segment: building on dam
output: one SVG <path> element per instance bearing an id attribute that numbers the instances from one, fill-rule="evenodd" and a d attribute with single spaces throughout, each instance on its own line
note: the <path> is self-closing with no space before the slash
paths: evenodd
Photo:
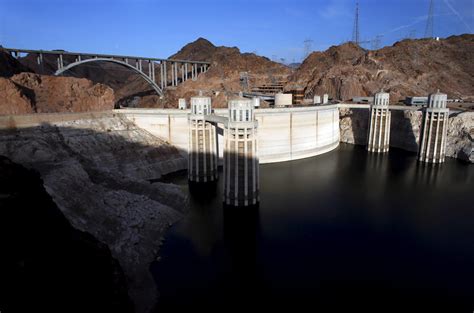
<path id="1" fill-rule="evenodd" d="M 212 182 L 218 180 L 218 167 L 216 135 L 216 128 L 204 118 L 211 113 L 211 98 L 200 95 L 191 99 L 191 114 L 189 114 L 189 137 L 188 160 L 188 178 L 190 182 Z"/>
<path id="2" fill-rule="evenodd" d="M 375 94 L 373 104 L 371 104 L 370 109 L 369 127 L 367 143 L 367 150 L 371 152 L 377 152 L 377 153 L 390 151 L 389 150 L 390 132 L 391 114 L 389 108 L 389 93 L 383 92 L 383 90 L 380 92 Z"/>
<path id="3" fill-rule="evenodd" d="M 257 121 L 255 120 L 254 111 L 252 100 L 240 97 L 229 101 L 229 113 L 228 122 L 224 127 L 224 204 L 232 206 L 250 206 L 258 204 L 259 198 L 259 162 L 257 150 Z"/>
<path id="4" fill-rule="evenodd" d="M 428 98 L 428 107 L 424 109 L 423 115 L 422 126 L 420 136 L 420 145 L 419 149 L 418 160 L 422 162 L 433 163 L 441 163 L 445 161 L 446 144 L 449 110 L 447 107 L 447 95 L 439 92 L 432 94 Z"/>

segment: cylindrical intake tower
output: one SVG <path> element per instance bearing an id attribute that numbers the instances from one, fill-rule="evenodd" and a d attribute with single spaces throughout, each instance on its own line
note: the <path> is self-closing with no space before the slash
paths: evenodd
<path id="1" fill-rule="evenodd" d="M 374 103 L 370 106 L 370 111 L 369 128 L 367 144 L 367 150 L 371 152 L 389 152 L 390 130 L 391 114 L 389 110 L 389 94 L 382 91 L 375 94 L 374 99 Z"/>
<path id="2" fill-rule="evenodd" d="M 438 92 L 429 96 L 428 103 L 428 107 L 424 110 L 421 133 L 420 134 L 420 145 L 418 159 L 423 162 L 434 163 L 441 163 L 445 161 L 446 142 L 449 110 L 446 106 L 447 102 L 447 95 L 439 92 L 439 89 Z"/>
<path id="3" fill-rule="evenodd" d="M 211 182 L 218 180 L 218 169 L 216 134 L 215 126 L 210 123 L 205 121 L 205 116 L 211 114 L 211 97 L 200 96 L 191 98 L 191 112 L 188 117 L 189 129 L 188 165 L 188 179 L 192 182 Z"/>
<path id="4" fill-rule="evenodd" d="M 240 97 L 229 101 L 229 118 L 228 123 L 225 127 L 224 132 L 225 143 L 224 150 L 224 204 L 231 206 L 249 206 L 258 204 L 259 198 L 259 162 L 257 152 L 257 122 L 255 119 L 253 105 L 251 100 Z"/>

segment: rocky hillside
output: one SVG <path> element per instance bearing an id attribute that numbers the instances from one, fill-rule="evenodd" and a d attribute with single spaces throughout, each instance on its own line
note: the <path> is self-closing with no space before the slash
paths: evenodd
<path id="1" fill-rule="evenodd" d="M 405 40 L 375 51 L 367 51 L 351 43 L 331 47 L 326 51 L 312 53 L 295 72 L 290 79 L 293 83 L 305 87 L 305 92 L 308 97 L 314 94 L 328 93 L 333 98 L 344 100 L 349 100 L 356 96 L 367 96 L 382 88 L 390 92 L 392 101 L 397 101 L 403 99 L 407 96 L 426 95 L 438 89 L 447 93 L 449 97 L 468 97 L 474 95 L 474 35 L 454 36 L 438 41 L 428 39 L 412 40 Z M 292 88 L 291 84 L 286 88 Z"/>
<path id="2" fill-rule="evenodd" d="M 250 80 L 250 87 L 269 82 L 276 79 L 286 78 L 291 72 L 288 67 L 252 53 L 241 53 L 237 47 L 217 47 L 206 39 L 200 38 L 195 41 L 186 45 L 177 53 L 168 58 L 175 59 L 190 59 L 198 61 L 206 61 L 211 63 L 209 71 L 200 75 L 196 81 L 189 80 L 179 86 L 174 90 L 168 90 L 162 101 L 154 94 L 144 81 L 137 78 L 130 78 L 126 85 L 117 91 L 118 103 L 125 106 L 130 105 L 148 107 L 162 106 L 177 107 L 178 98 L 188 98 L 195 95 L 201 90 L 207 95 L 213 96 L 213 107 L 226 107 L 227 97 L 243 90 L 240 81 L 240 72 L 248 72 Z"/>
<path id="3" fill-rule="evenodd" d="M 119 263 L 127 279 L 128 293 L 135 306 L 135 313 L 149 312 L 157 297 L 156 287 L 149 269 L 150 263 L 155 260 L 160 246 L 162 237 L 170 224 L 178 220 L 187 209 L 187 198 L 178 186 L 156 182 L 152 184 L 148 180 L 160 178 L 164 174 L 184 169 L 187 163 L 176 148 L 144 131 L 120 115 L 111 113 L 72 114 L 0 117 L 0 153 L 15 162 L 38 171 L 44 183 L 45 189 L 74 228 L 89 233 L 110 249 L 110 253 Z"/>
<path id="4" fill-rule="evenodd" d="M 40 307 L 47 307 L 49 312 L 133 312 L 133 306 L 128 296 L 126 278 L 117 261 L 113 259 L 109 248 L 89 234 L 74 229 L 46 191 L 40 176 L 36 171 L 27 169 L 0 155 L 0 245 L 2 249 L 2 256 L 0 260 L 0 306 L 3 310 L 11 312 L 34 312 Z"/>
<path id="5" fill-rule="evenodd" d="M 16 59 L 2 49 L 0 47 L 0 77 L 10 77 L 16 74 L 23 72 L 32 72 L 32 70 L 26 66 L 22 64 Z"/>
<path id="6" fill-rule="evenodd" d="M 0 79 L 0 115 L 39 113 L 68 112 L 84 112 L 110 110 L 114 108 L 114 94 L 112 89 L 102 84 L 95 84 L 91 81 L 83 78 L 61 77 L 42 75 L 26 72 L 30 70 L 8 54 L 0 51 L 0 70 L 4 75 Z"/>

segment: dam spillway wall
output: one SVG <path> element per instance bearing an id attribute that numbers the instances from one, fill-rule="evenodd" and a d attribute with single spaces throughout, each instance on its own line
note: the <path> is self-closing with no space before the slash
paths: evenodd
<path id="1" fill-rule="evenodd" d="M 315 156 L 335 149 L 339 144 L 340 133 L 339 128 L 339 111 L 337 105 L 328 105 L 330 106 L 291 108 L 265 109 L 254 110 L 258 125 L 257 134 L 258 152 L 260 163 L 268 163 L 288 161 Z M 187 115 L 190 110 L 130 109 L 116 110 L 132 121 L 138 126 L 178 147 L 180 151 L 187 152 L 189 137 Z M 224 143 L 223 130 L 223 125 L 217 124 L 217 131 L 219 156 L 222 161 Z M 227 117 L 228 109 L 217 109 L 213 111 L 217 115 Z"/>

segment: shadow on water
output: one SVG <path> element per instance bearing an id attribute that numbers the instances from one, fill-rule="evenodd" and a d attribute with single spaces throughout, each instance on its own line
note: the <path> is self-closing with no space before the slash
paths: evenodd
<path id="1" fill-rule="evenodd" d="M 219 180 L 205 183 L 198 183 L 189 181 L 188 184 L 189 192 L 192 197 L 193 201 L 194 201 L 202 205 L 210 204 L 217 197 L 222 197 L 222 195 L 218 194 L 218 188 Z"/>
<path id="2" fill-rule="evenodd" d="M 439 167 L 416 162 L 416 153 L 393 149 L 384 154 L 368 153 L 364 147 L 341 144 L 337 150 L 318 157 L 291 162 L 261 165 L 261 201 L 258 210 L 222 208 L 222 180 L 216 187 L 216 197 L 203 204 L 193 198 L 189 217 L 171 229 L 162 251 L 162 260 L 152 266 L 162 298 L 155 312 L 168 312 L 191 308 L 208 312 L 241 311 L 252 309 L 300 311 L 309 309 L 324 312 L 338 312 L 342 310 L 362 310 L 366 312 L 399 312 L 408 310 L 422 312 L 470 312 L 474 303 L 474 289 L 470 283 L 474 280 L 474 213 L 470 208 L 472 191 L 474 186 L 473 168 L 451 159 Z"/>
<path id="3" fill-rule="evenodd" d="M 243 309 L 247 308 L 260 299 L 263 280 L 263 274 L 258 262 L 258 241 L 260 233 L 260 218 L 258 206 L 244 207 L 240 208 L 225 206 L 224 204 L 223 211 L 224 211 L 223 228 L 224 243 L 226 247 L 226 252 L 229 259 L 230 272 L 229 272 L 226 284 L 229 288 L 227 294 L 224 298 L 226 303 L 230 302 Z"/>
<path id="4" fill-rule="evenodd" d="M 172 258 L 173 265 L 169 264 L 168 251 L 162 251 L 163 260 L 152 264 L 151 269 L 156 278 L 158 286 L 172 286 L 174 287 L 160 289 L 160 300 L 155 308 L 156 312 L 169 311 L 178 312 L 191 309 L 200 310 L 204 309 L 208 312 L 217 312 L 238 310 L 242 311 L 246 310 L 262 297 L 261 291 L 263 282 L 262 271 L 258 258 L 260 231 L 260 216 L 258 206 L 242 207 L 233 207 L 222 204 L 220 191 L 223 189 L 217 184 L 189 184 L 191 199 L 194 209 L 188 217 L 190 221 L 183 226 L 189 232 L 196 234 L 191 238 L 178 236 L 172 239 L 191 249 L 184 249 L 178 260 Z M 180 274 L 161 270 L 170 266 L 178 266 L 182 269 Z M 205 228 L 199 228 L 196 223 L 201 223 Z M 182 234 L 178 226 L 175 231 Z"/>

